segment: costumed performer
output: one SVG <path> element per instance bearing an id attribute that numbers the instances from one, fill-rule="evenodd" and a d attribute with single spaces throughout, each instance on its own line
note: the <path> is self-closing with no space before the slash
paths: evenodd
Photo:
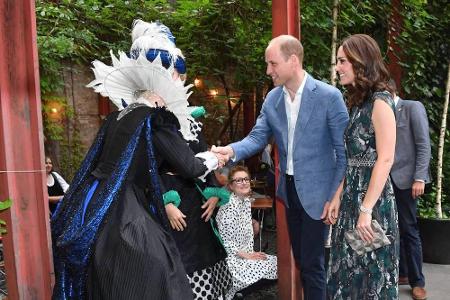
<path id="1" fill-rule="evenodd" d="M 192 139 L 189 128 L 171 112 L 171 108 L 180 109 L 183 102 L 187 108 L 188 89 L 176 77 L 176 68 L 183 65 L 182 59 L 175 53 L 170 53 L 170 63 L 162 67 L 163 55 L 159 54 L 152 63 L 144 51 L 138 51 L 129 55 L 119 51 L 119 58 L 111 54 L 113 66 L 108 66 L 99 61 L 93 61 L 95 80 L 88 85 L 111 100 L 120 110 L 108 115 L 62 202 L 52 219 L 52 230 L 55 276 L 54 299 L 191 299 L 191 292 L 184 268 L 175 242 L 167 230 L 169 226 L 162 199 L 163 188 L 158 175 L 158 167 L 166 163 L 174 166 L 178 173 L 185 177 L 204 176 L 218 166 L 218 159 L 210 152 L 199 154 L 197 159 L 184 140 Z M 162 44 L 173 38 L 168 28 L 161 24 L 155 24 L 154 33 Z"/>

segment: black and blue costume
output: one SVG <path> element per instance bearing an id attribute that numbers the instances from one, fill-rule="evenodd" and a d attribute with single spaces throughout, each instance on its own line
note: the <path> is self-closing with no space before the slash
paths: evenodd
<path id="1" fill-rule="evenodd" d="M 184 178 L 195 178 L 205 173 L 207 169 L 202 159 L 196 158 L 176 129 L 177 120 L 173 114 L 161 108 L 151 108 L 136 102 L 121 111 L 110 114 L 105 121 L 63 200 L 52 220 L 53 249 L 56 281 L 53 295 L 53 299 L 190 299 L 192 294 L 177 247 L 170 233 L 167 232 L 168 224 L 161 195 L 163 191 L 157 169 L 163 164 L 170 165 Z"/>

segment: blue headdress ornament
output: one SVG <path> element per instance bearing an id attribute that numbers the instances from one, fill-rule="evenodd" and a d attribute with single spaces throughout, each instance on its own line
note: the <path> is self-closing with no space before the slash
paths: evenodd
<path id="1" fill-rule="evenodd" d="M 168 27 L 161 23 L 157 22 L 148 23 L 141 20 L 135 20 L 133 24 L 132 39 L 133 43 L 129 55 L 130 58 L 137 59 L 142 53 L 148 60 L 152 62 L 159 56 L 164 67 L 167 68 L 173 67 L 181 74 L 186 74 L 186 67 L 184 59 L 180 49 L 176 48 L 175 42 L 175 38 Z"/>

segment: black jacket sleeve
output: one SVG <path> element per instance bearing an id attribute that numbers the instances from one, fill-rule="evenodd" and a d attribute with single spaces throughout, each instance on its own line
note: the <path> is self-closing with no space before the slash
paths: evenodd
<path id="1" fill-rule="evenodd" d="M 156 150 L 166 161 L 173 169 L 178 174 L 185 178 L 195 178 L 202 175 L 207 171 L 207 167 L 203 163 L 203 159 L 197 158 L 195 157 L 193 152 L 188 145 L 179 134 L 177 130 L 168 126 L 159 126 L 153 133 L 153 143 Z"/>

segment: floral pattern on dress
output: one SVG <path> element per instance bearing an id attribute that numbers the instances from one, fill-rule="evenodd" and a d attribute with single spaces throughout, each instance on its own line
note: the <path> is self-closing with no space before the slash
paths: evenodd
<path id="1" fill-rule="evenodd" d="M 360 300 L 369 299 L 398 299 L 398 275 L 399 241 L 398 220 L 394 193 L 390 177 L 387 181 L 380 197 L 373 208 L 372 218 L 377 220 L 390 239 L 391 244 L 360 256 L 354 252 L 345 239 L 344 233 L 355 228 L 359 217 L 359 208 L 369 185 L 373 167 L 369 163 L 364 166 L 347 166 L 343 193 L 341 201 L 340 214 L 337 224 L 333 227 L 332 246 L 327 277 L 327 299 L 339 300 L 348 299 Z M 344 136 L 347 156 L 347 160 L 371 162 L 376 161 L 377 157 L 375 135 L 371 117 L 375 99 L 379 99 L 389 104 L 394 111 L 395 105 L 390 93 L 385 91 L 373 93 L 370 101 L 365 102 L 359 107 L 353 107 L 350 116 L 350 121 Z"/>

